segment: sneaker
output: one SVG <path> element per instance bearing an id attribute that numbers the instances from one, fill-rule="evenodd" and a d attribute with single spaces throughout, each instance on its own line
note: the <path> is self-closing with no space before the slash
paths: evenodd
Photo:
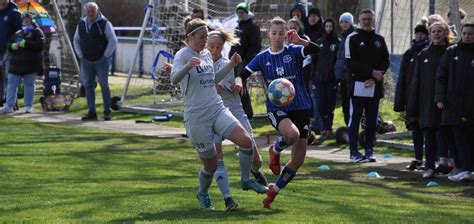
<path id="1" fill-rule="evenodd" d="M 350 156 L 350 162 L 353 163 L 357 163 L 362 161 L 366 159 L 367 158 L 358 152 Z"/>
<path id="2" fill-rule="evenodd" d="M 262 194 L 267 192 L 269 188 L 264 185 L 259 184 L 255 179 L 250 179 L 252 180 L 246 181 L 241 180 L 241 188 L 246 191 L 250 190 L 251 189 L 258 193 L 258 194 Z"/>
<path id="3" fill-rule="evenodd" d="M 110 121 L 112 119 L 111 112 L 105 112 L 104 115 L 104 121 Z"/>
<path id="4" fill-rule="evenodd" d="M 229 197 L 224 199 L 225 203 L 226 211 L 230 211 L 234 210 L 238 207 L 238 203 L 237 205 L 232 198 L 233 197 Z"/>
<path id="5" fill-rule="evenodd" d="M 471 178 L 471 172 L 469 171 L 464 171 L 452 176 L 449 176 L 448 179 L 455 182 L 470 182 Z"/>
<path id="6" fill-rule="evenodd" d="M 450 168 L 448 165 L 440 164 L 439 163 L 438 167 L 436 167 L 435 171 L 436 173 L 447 174 L 451 172 L 453 168 Z"/>
<path id="7" fill-rule="evenodd" d="M 463 171 L 457 168 L 453 168 L 453 170 L 450 170 L 452 171 L 448 174 L 448 178 L 449 176 L 453 176 L 458 174 Z"/>
<path id="8" fill-rule="evenodd" d="M 265 208 L 270 208 L 271 204 L 274 200 L 278 193 L 274 189 L 274 184 L 272 183 L 273 184 L 269 184 L 268 191 L 266 194 L 266 196 L 263 201 L 264 207 Z"/>
<path id="9" fill-rule="evenodd" d="M 95 113 L 88 112 L 87 115 L 81 118 L 83 122 L 84 121 L 97 121 L 98 119 L 97 114 Z"/>
<path id="10" fill-rule="evenodd" d="M 268 184 L 268 182 L 263 172 L 261 171 L 255 172 L 251 171 L 251 172 L 255 178 L 258 183 L 264 186 L 267 186 Z"/>
<path id="11" fill-rule="evenodd" d="M 368 161 L 369 162 L 376 162 L 376 158 L 373 154 L 373 149 L 369 149 L 371 150 L 366 150 L 365 157 Z"/>
<path id="12" fill-rule="evenodd" d="M 281 170 L 280 161 L 280 154 L 275 153 L 274 149 L 275 145 L 273 144 L 271 144 L 269 148 L 269 154 L 270 160 L 269 167 L 273 174 L 276 175 L 280 175 Z"/>
<path id="13" fill-rule="evenodd" d="M 13 108 L 9 106 L 5 106 L 1 108 L 0 109 L 0 114 L 9 114 L 14 112 Z"/>
<path id="14" fill-rule="evenodd" d="M 425 170 L 422 177 L 424 178 L 422 179 L 429 179 L 434 178 L 435 174 L 435 171 L 432 169 L 429 169 Z"/>
<path id="15" fill-rule="evenodd" d="M 32 113 L 33 112 L 33 108 L 31 107 L 25 107 L 25 113 Z"/>
<path id="16" fill-rule="evenodd" d="M 419 169 L 419 168 L 422 164 L 422 162 L 417 160 L 413 160 L 406 168 L 407 169 L 410 171 L 415 171 L 413 170 Z"/>
<path id="17" fill-rule="evenodd" d="M 209 195 L 209 194 L 202 195 L 198 192 L 196 196 L 199 201 L 201 209 L 204 210 L 214 210 L 213 203 L 212 205 L 211 199 Z"/>

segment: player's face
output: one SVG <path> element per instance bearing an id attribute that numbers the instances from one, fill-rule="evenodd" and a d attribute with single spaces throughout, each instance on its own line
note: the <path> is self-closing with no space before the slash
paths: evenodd
<path id="1" fill-rule="evenodd" d="M 326 23 L 325 24 L 325 32 L 327 33 L 331 33 L 333 31 L 334 27 L 332 23 L 328 22 Z"/>
<path id="2" fill-rule="evenodd" d="M 462 30 L 462 39 L 463 43 L 470 44 L 474 43 L 474 27 L 469 27 L 465 26 Z"/>
<path id="3" fill-rule="evenodd" d="M 426 39 L 428 38 L 428 35 L 424 33 L 420 32 L 416 32 L 418 33 L 415 33 L 415 41 L 427 40 Z"/>
<path id="4" fill-rule="evenodd" d="M 285 27 L 282 25 L 271 24 L 268 36 L 270 40 L 270 45 L 271 43 L 272 48 L 281 49 L 283 46 L 286 36 L 287 33 Z"/>
<path id="5" fill-rule="evenodd" d="M 364 30 L 368 31 L 372 30 L 374 22 L 374 19 L 371 13 L 364 13 L 359 16 L 359 23 Z"/>
<path id="6" fill-rule="evenodd" d="M 314 25 L 318 22 L 320 18 L 315 14 L 310 14 L 308 17 L 308 22 L 310 25 Z"/>
<path id="7" fill-rule="evenodd" d="M 447 35 L 447 33 L 444 29 L 443 26 L 439 25 L 435 25 L 431 27 L 430 32 L 431 36 L 431 40 L 435 45 L 437 44 L 441 44 L 444 42 Z"/>
<path id="8" fill-rule="evenodd" d="M 220 58 L 222 54 L 222 50 L 224 45 L 224 43 L 220 37 L 213 37 L 208 41 L 207 46 L 207 48 L 210 52 L 214 61 L 216 61 Z"/>
<path id="9" fill-rule="evenodd" d="M 344 31 L 348 30 L 351 26 L 348 22 L 344 21 L 340 23 L 340 26 L 343 31 Z"/>
<path id="10" fill-rule="evenodd" d="M 189 36 L 189 46 L 194 50 L 197 52 L 198 52 L 202 51 L 205 47 L 207 42 L 207 29 L 203 28 L 200 28 L 194 33 Z"/>

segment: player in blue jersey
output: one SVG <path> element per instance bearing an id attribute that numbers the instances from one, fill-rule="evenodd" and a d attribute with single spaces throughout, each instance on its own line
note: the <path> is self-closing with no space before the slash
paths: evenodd
<path id="1" fill-rule="evenodd" d="M 287 31 L 286 22 L 278 16 L 271 21 L 268 34 L 270 41 L 270 47 L 257 55 L 236 78 L 235 88 L 238 90 L 242 88 L 242 80 L 247 78 L 254 72 L 261 71 L 267 86 L 274 80 L 280 78 L 285 78 L 292 82 L 295 87 L 296 95 L 292 103 L 284 107 L 279 107 L 272 104 L 267 97 L 266 104 L 268 115 L 272 125 L 281 133 L 275 143 L 271 145 L 269 149 L 270 159 L 270 168 L 275 175 L 280 175 L 278 179 L 275 184 L 270 184 L 266 197 L 263 201 L 265 208 L 269 208 L 277 193 L 289 183 L 294 177 L 299 167 L 303 164 L 306 152 L 307 140 L 309 129 L 311 101 L 310 97 L 304 86 L 302 71 L 303 60 L 310 54 L 314 54 L 319 52 L 319 46 L 300 37 L 295 30 Z M 287 147 L 291 146 L 292 152 L 290 161 L 286 164 L 283 170 L 280 174 L 280 152 Z M 286 37 L 288 39 L 289 45 L 285 44 Z"/>

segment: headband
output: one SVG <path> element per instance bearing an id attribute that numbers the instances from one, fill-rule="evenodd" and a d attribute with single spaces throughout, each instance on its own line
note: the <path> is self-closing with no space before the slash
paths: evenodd
<path id="1" fill-rule="evenodd" d="M 207 28 L 207 25 L 204 25 L 200 26 L 196 28 L 190 32 L 185 35 L 188 36 L 192 34 L 198 30 L 202 28 Z"/>

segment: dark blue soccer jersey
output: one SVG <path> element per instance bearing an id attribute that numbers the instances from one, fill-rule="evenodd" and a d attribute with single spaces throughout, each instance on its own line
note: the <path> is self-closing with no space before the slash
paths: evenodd
<path id="1" fill-rule="evenodd" d="M 267 112 L 269 112 L 281 110 L 286 111 L 305 110 L 311 108 L 311 100 L 309 95 L 305 88 L 303 80 L 302 69 L 303 68 L 302 64 L 305 57 L 303 53 L 303 46 L 290 44 L 289 46 L 285 44 L 282 50 L 278 52 L 273 52 L 268 48 L 256 55 L 251 62 L 247 64 L 246 69 L 251 73 L 259 71 L 263 73 L 264 82 L 267 87 L 274 80 L 280 78 L 285 78 L 292 82 L 295 88 L 296 95 L 292 103 L 284 107 L 274 106 L 266 96 L 266 102 Z"/>

